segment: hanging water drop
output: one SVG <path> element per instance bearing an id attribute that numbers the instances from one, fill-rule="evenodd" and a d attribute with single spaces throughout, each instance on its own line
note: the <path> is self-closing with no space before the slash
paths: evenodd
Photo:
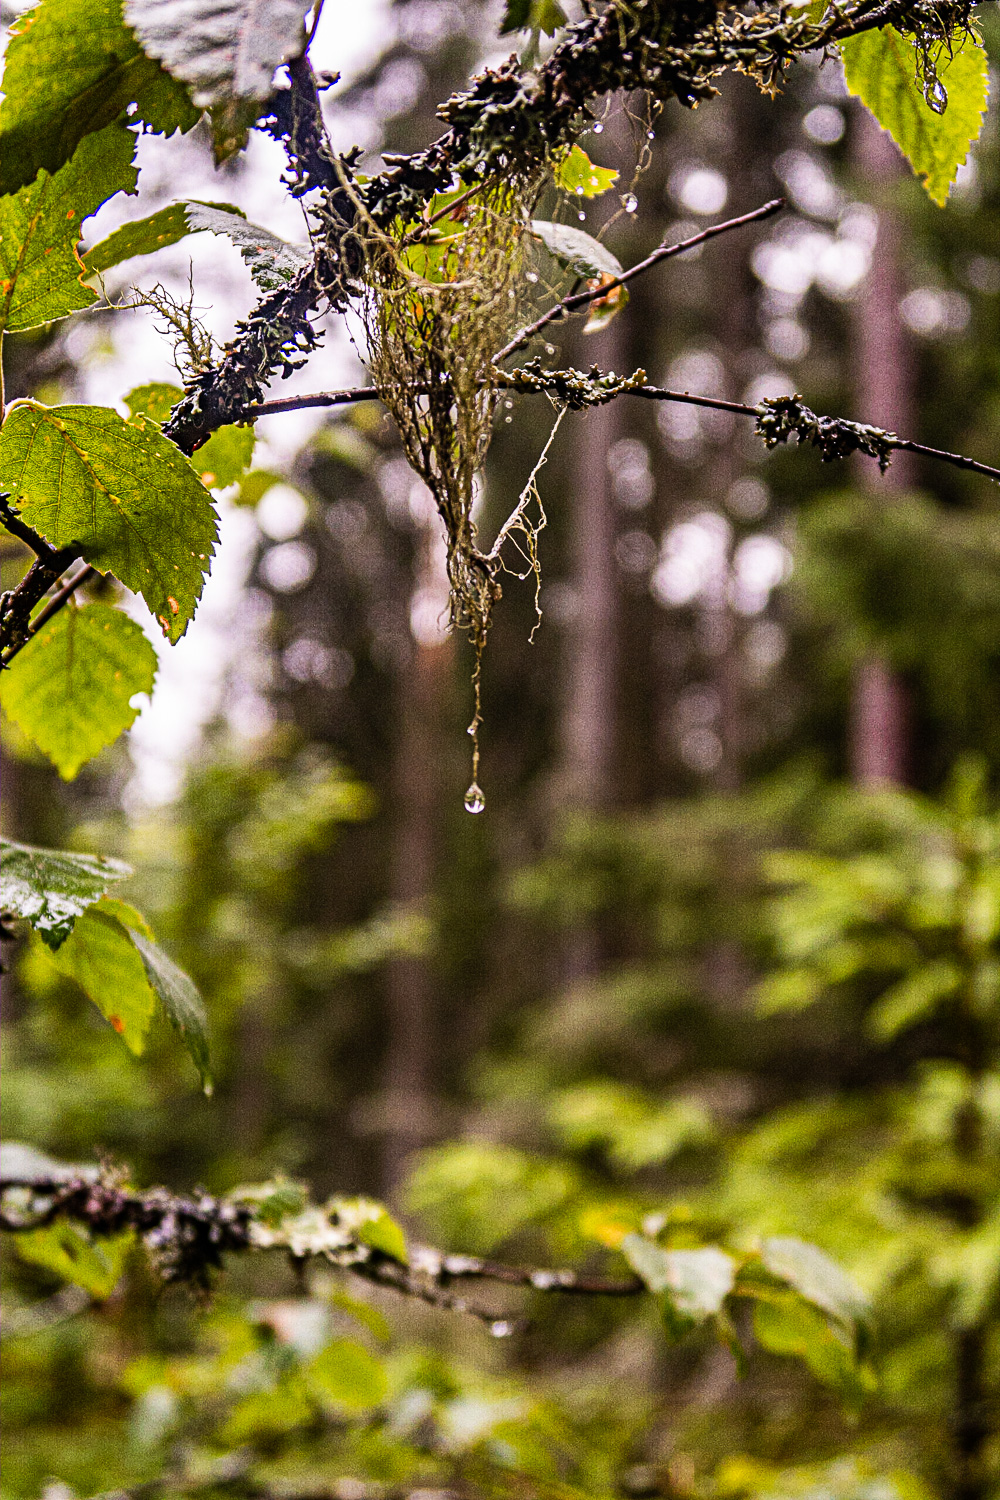
<path id="1" fill-rule="evenodd" d="M 638 208 L 638 200 L 634 194 L 628 193 L 622 200 L 623 206 L 626 212 L 630 214 L 636 213 Z"/>
<path id="2" fill-rule="evenodd" d="M 530 283 L 534 284 L 538 282 L 539 278 L 538 274 L 533 271 L 526 272 L 526 280 Z"/>
<path id="3" fill-rule="evenodd" d="M 602 122 L 599 121 L 593 124 L 593 134 L 603 134 L 604 126 Z"/>
<path id="4" fill-rule="evenodd" d="M 946 88 L 936 76 L 926 84 L 924 91 L 924 98 L 929 108 L 939 115 L 945 112 L 948 102 L 948 96 Z"/>
<path id="5" fill-rule="evenodd" d="M 467 812 L 474 815 L 481 813 L 485 807 L 485 797 L 477 782 L 473 781 L 465 793 L 464 806 Z"/>
<path id="6" fill-rule="evenodd" d="M 509 410 L 513 409 L 514 404 L 512 398 L 505 398 L 503 404 L 505 409 Z"/>
<path id="7" fill-rule="evenodd" d="M 647 140 L 652 141 L 655 139 L 655 132 L 653 129 L 649 129 L 646 134 Z"/>
<path id="8" fill-rule="evenodd" d="M 586 220 L 586 216 L 585 212 L 581 211 L 578 214 L 578 220 L 582 222 Z"/>
<path id="9" fill-rule="evenodd" d="M 554 345 L 550 343 L 546 343 L 544 346 L 545 352 L 547 356 L 551 356 L 555 354 L 556 350 Z"/>
<path id="10" fill-rule="evenodd" d="M 503 1319 L 497 1319 L 490 1323 L 489 1327 L 489 1331 L 492 1336 L 496 1338 L 504 1338 L 510 1336 L 514 1330 L 514 1326 L 511 1321 Z"/>

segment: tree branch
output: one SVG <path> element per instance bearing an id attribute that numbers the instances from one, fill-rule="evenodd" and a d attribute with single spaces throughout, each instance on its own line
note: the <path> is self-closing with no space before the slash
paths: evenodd
<path id="1" fill-rule="evenodd" d="M 564 318 L 630 282 L 663 260 L 682 254 L 721 234 L 750 223 L 772 217 L 785 207 L 785 198 L 778 198 L 753 211 L 707 228 L 683 241 L 670 244 L 664 243 L 642 261 L 625 271 L 619 277 L 568 296 L 515 336 L 494 358 L 494 363 L 498 364 L 525 345 L 544 328 L 553 322 Z"/>
<path id="2" fill-rule="evenodd" d="M 65 1218 L 84 1226 L 98 1238 L 133 1230 L 142 1238 L 164 1280 L 207 1286 L 211 1272 L 221 1267 L 223 1253 L 282 1249 L 300 1264 L 315 1257 L 325 1259 L 374 1284 L 485 1320 L 498 1335 L 513 1331 L 517 1321 L 477 1307 L 452 1291 L 453 1284 L 478 1281 L 553 1293 L 619 1297 L 641 1295 L 645 1286 L 637 1276 L 597 1277 L 565 1269 L 528 1268 L 417 1246 L 411 1247 L 408 1262 L 365 1243 L 352 1224 L 349 1199 L 341 1205 L 336 1198 L 320 1208 L 299 1209 L 276 1223 L 248 1198 L 216 1198 L 203 1193 L 185 1197 L 158 1187 L 143 1193 L 130 1191 L 109 1177 L 9 1177 L 0 1182 L 0 1227 L 10 1232 L 29 1232 Z"/>

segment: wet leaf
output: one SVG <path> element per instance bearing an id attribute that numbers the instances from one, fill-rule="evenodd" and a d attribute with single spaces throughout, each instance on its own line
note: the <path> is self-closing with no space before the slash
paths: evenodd
<path id="1" fill-rule="evenodd" d="M 840 44 L 848 90 L 859 97 L 906 156 L 933 202 L 943 207 L 972 142 L 979 137 L 988 99 L 988 64 L 983 44 L 974 32 L 956 33 L 948 47 L 941 47 L 937 70 L 937 85 L 932 82 L 926 97 L 916 77 L 918 56 L 914 43 L 889 25 L 848 39 Z"/>
<path id="2" fill-rule="evenodd" d="M 211 205 L 191 200 L 185 205 L 189 223 L 193 231 L 204 230 L 227 237 L 237 246 L 255 281 L 264 290 L 274 290 L 288 283 L 302 269 L 312 263 L 312 255 L 308 249 L 285 241 L 261 226 L 249 222 L 241 214 L 222 210 Z"/>
<path id="3" fill-rule="evenodd" d="M 148 55 L 160 60 L 172 76 L 190 85 L 195 102 L 205 108 L 233 99 L 264 101 L 270 94 L 275 69 L 302 51 L 305 40 L 303 17 L 308 6 L 299 0 L 184 0 L 126 0 L 125 14 Z"/>
<path id="4" fill-rule="evenodd" d="M 0 839 L 0 898 L 3 908 L 28 921 L 46 945 L 55 951 L 69 937 L 75 921 L 115 883 L 132 875 L 132 868 L 119 861 L 103 857 L 34 847 Z"/>
<path id="5" fill-rule="evenodd" d="M 590 279 L 606 276 L 610 279 L 623 275 L 623 268 L 616 256 L 601 243 L 582 230 L 569 225 L 548 221 L 532 220 L 531 231 L 563 267 L 579 277 Z"/>

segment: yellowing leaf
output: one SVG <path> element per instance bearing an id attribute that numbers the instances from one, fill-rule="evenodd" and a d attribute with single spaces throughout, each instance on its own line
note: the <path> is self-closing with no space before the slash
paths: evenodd
<path id="1" fill-rule="evenodd" d="M 217 541 L 216 515 L 210 498 L 187 459 L 152 423 L 142 418 L 127 423 L 113 409 L 87 406 L 44 407 L 32 401 L 13 404 L 0 433 L 0 461 L 12 502 L 26 521 L 55 547 L 78 546 L 85 559 L 102 572 L 109 572 L 144 598 L 170 640 L 178 640 L 194 613 Z"/>
<path id="2" fill-rule="evenodd" d="M 592 162 L 581 146 L 573 145 L 557 160 L 554 170 L 555 181 L 559 187 L 575 196 L 590 198 L 598 196 L 608 190 L 619 177 L 617 170 L 599 167 Z"/>
<path id="3" fill-rule="evenodd" d="M 848 90 L 860 98 L 906 156 L 933 202 L 943 207 L 959 168 L 979 134 L 988 99 L 988 69 L 986 53 L 979 38 L 972 32 L 954 36 L 951 57 L 943 47 L 938 61 L 937 76 L 947 95 L 947 106 L 940 113 L 929 105 L 916 79 L 917 56 L 914 44 L 889 25 L 851 38 L 840 44 Z"/>
<path id="4" fill-rule="evenodd" d="M 99 603 L 83 609 L 65 607 L 34 635 L 14 659 L 0 684 L 4 711 L 54 763 L 64 780 L 73 780 L 81 766 L 131 726 L 140 710 L 130 702 L 135 694 L 152 690 L 157 664 L 156 653 L 139 625 L 119 610 Z"/>

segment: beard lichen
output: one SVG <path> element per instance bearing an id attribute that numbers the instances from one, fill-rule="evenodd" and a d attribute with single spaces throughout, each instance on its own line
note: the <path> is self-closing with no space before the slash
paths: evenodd
<path id="1" fill-rule="evenodd" d="M 407 459 L 430 489 L 445 529 L 451 627 L 468 635 L 473 648 L 472 784 L 466 796 L 466 808 L 479 812 L 484 801 L 478 782 L 482 658 L 494 606 L 501 596 L 499 546 L 487 552 L 478 547 L 473 511 L 477 476 L 487 453 L 500 392 L 493 361 L 516 322 L 523 255 L 522 244 L 534 195 L 529 185 L 514 178 L 436 196 L 430 203 L 424 222 L 389 235 L 368 220 L 365 242 L 367 297 L 365 311 L 368 358 L 374 384 L 397 425 Z M 537 574 L 537 555 L 530 541 L 533 567 Z"/>

